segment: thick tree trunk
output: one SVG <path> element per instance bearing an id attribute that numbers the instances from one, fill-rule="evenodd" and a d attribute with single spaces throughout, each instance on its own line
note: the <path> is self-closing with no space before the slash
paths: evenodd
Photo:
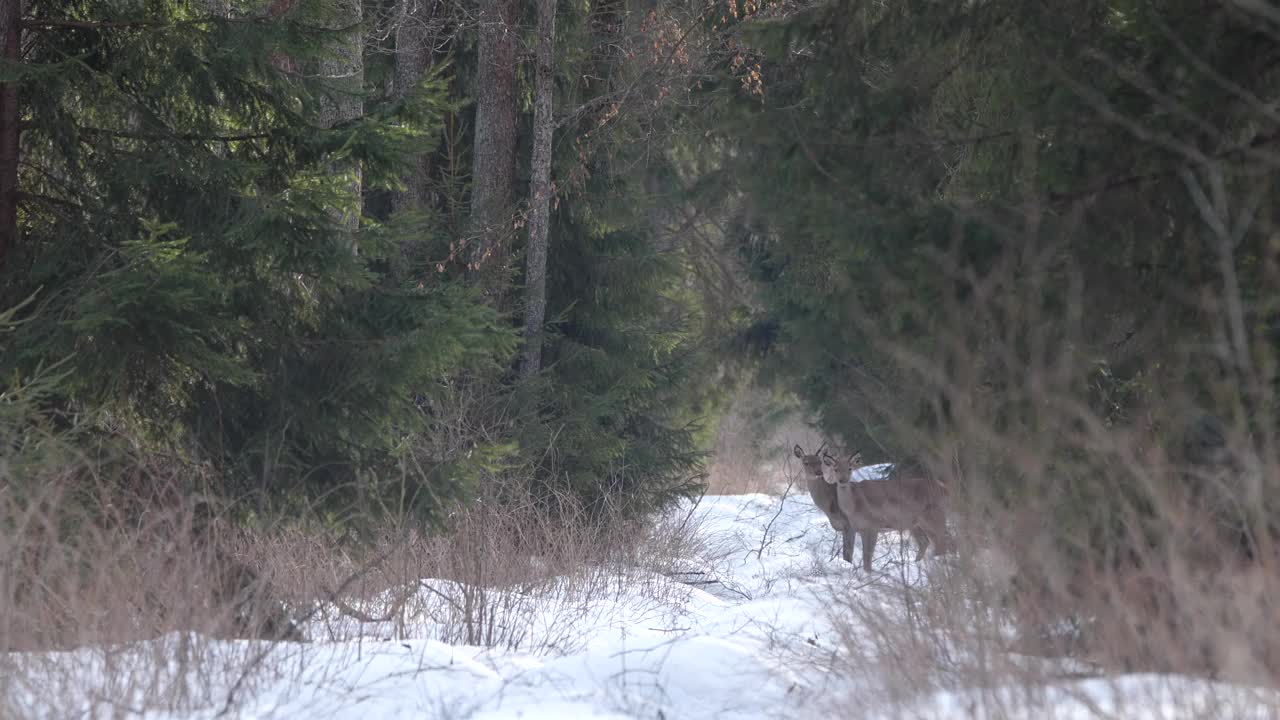
<path id="1" fill-rule="evenodd" d="M 401 0 L 401 12 L 396 29 L 393 91 L 396 98 L 402 99 L 413 89 L 432 62 L 436 44 L 439 40 L 441 7 L 445 0 Z M 429 152 L 425 152 L 411 159 L 411 167 L 404 178 L 406 190 L 393 194 L 392 203 L 394 211 L 423 209 L 431 204 L 429 189 Z"/>
<path id="2" fill-rule="evenodd" d="M 505 239 L 511 235 L 512 196 L 516 143 L 516 80 L 517 0 L 480 0 L 478 62 L 475 92 L 477 97 L 475 128 L 475 145 L 472 178 L 472 196 L 471 219 L 472 233 L 477 239 L 469 256 L 473 270 L 494 263 L 505 265 L 507 252 Z"/>
<path id="3" fill-rule="evenodd" d="M 363 61 L 362 0 L 340 0 L 335 4 L 337 10 L 331 22 L 331 28 L 338 31 L 334 55 L 321 63 L 320 74 L 329 80 L 333 95 L 322 103 L 319 120 L 321 127 L 330 128 L 355 119 L 363 115 Z M 334 172 L 350 180 L 350 201 L 343 207 L 334 209 L 344 225 L 353 232 L 358 228 L 362 207 L 362 175 L 359 163 L 350 159 L 335 163 Z M 356 251 L 355 241 L 352 237 L 352 251 Z"/>
<path id="4" fill-rule="evenodd" d="M 16 247 L 18 240 L 17 210 L 18 202 L 18 170 L 20 130 L 19 123 L 19 97 L 17 83 L 0 83 L 0 268 L 3 268 L 10 253 Z M 21 0 L 0 0 L 0 54 L 7 62 L 16 63 L 20 61 L 20 40 Z"/>
<path id="5" fill-rule="evenodd" d="M 552 144 L 555 121 L 553 115 L 555 24 L 556 0 L 537 0 L 537 17 L 538 33 L 536 55 L 534 132 L 531 163 L 529 235 L 527 252 L 525 323 L 524 330 L 524 351 L 520 372 L 526 376 L 536 374 L 541 368 L 541 356 L 546 307 L 546 270 L 551 200 L 554 193 L 551 180 Z"/>

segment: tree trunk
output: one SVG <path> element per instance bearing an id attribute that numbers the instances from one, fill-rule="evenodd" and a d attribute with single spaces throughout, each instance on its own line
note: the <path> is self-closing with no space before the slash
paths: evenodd
<path id="1" fill-rule="evenodd" d="M 321 62 L 320 74 L 329 81 L 332 95 L 321 104 L 319 122 L 322 127 L 329 128 L 355 119 L 363 115 L 363 61 L 362 0 L 339 0 L 330 28 L 337 31 L 334 39 L 336 52 L 330 57 Z M 350 199 L 346 206 L 334 209 L 335 214 L 349 231 L 353 232 L 358 228 L 362 209 L 362 175 L 359 163 L 353 160 L 342 160 L 334 164 L 334 173 L 348 179 L 350 184 Z M 354 238 L 350 240 L 353 253 L 357 250 Z"/>
<path id="2" fill-rule="evenodd" d="M 20 138 L 18 84 L 14 82 L 0 84 L 0 270 L 4 267 L 7 258 L 17 244 L 19 231 L 17 222 L 19 142 Z M 20 38 L 21 0 L 0 0 L 0 55 L 9 63 L 20 63 Z"/>
<path id="3" fill-rule="evenodd" d="M 546 270 L 551 200 L 554 193 L 551 181 L 552 143 L 555 122 L 553 115 L 555 23 L 556 0 L 537 0 L 537 32 L 534 131 L 531 165 L 529 235 L 527 251 L 526 294 L 524 337 L 525 344 L 520 373 L 525 376 L 536 374 L 541 369 L 541 355 L 546 306 Z"/>
<path id="4" fill-rule="evenodd" d="M 441 20 L 437 17 L 445 0 L 401 0 L 401 12 L 396 29 L 393 93 L 399 100 L 407 96 L 431 64 L 439 36 Z M 411 166 L 403 180 L 407 189 L 392 196 L 392 205 L 395 212 L 423 209 L 431 204 L 429 189 L 429 151 L 411 159 Z"/>
<path id="5" fill-rule="evenodd" d="M 511 234 L 512 196 L 516 142 L 516 80 L 517 0 L 480 0 L 478 62 L 475 92 L 477 97 L 475 127 L 475 145 L 472 178 L 471 228 L 477 240 L 470 254 L 472 270 L 493 262 L 504 265 L 506 261 L 505 238 Z"/>

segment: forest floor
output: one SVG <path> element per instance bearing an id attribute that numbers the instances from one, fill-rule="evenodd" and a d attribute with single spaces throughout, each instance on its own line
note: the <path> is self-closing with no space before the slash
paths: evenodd
<path id="1" fill-rule="evenodd" d="M 883 677 L 851 670 L 848 633 L 877 633 L 831 610 L 833 596 L 881 605 L 884 612 L 897 613 L 894 587 L 922 587 L 935 558 L 918 565 L 899 561 L 897 537 L 885 537 L 877 573 L 867 576 L 837 558 L 836 535 L 805 494 L 710 496 L 681 511 L 700 539 L 699 557 L 678 560 L 667 573 L 641 570 L 621 574 L 615 591 L 595 590 L 589 597 L 554 590 L 514 597 L 494 588 L 477 593 L 444 581 L 424 579 L 396 622 L 358 622 L 327 607 L 304 627 L 309 643 L 268 643 L 167 637 L 106 652 L 99 648 L 29 657 L 30 666 L 60 673 L 60 683 L 28 686 L 21 705 L 34 717 L 261 718 L 326 718 L 360 720 L 383 718 L 676 718 L 929 717 L 1272 717 L 1276 706 L 1247 691 L 1187 679 L 1151 675 L 1061 680 L 1050 684 L 966 687 L 941 679 L 926 690 L 885 700 Z M 473 603 L 476 630 L 500 640 L 494 648 L 457 641 L 458 627 L 440 627 L 432 608 Z M 161 682 L 139 682 L 142 674 Z"/>

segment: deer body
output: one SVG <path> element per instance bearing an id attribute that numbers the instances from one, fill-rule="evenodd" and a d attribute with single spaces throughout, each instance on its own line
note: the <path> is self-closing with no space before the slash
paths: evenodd
<path id="1" fill-rule="evenodd" d="M 797 443 L 793 450 L 796 457 L 800 459 L 805 471 L 807 486 L 814 503 L 827 517 L 833 529 L 842 535 L 842 556 L 845 561 L 852 563 L 853 532 L 848 523 L 847 516 L 839 506 L 837 485 L 825 477 L 823 458 L 817 453 L 807 455 Z"/>
<path id="2" fill-rule="evenodd" d="M 850 539 L 858 532 L 862 535 L 863 569 L 869 573 L 879 530 L 894 530 L 910 533 L 918 546 L 916 561 L 921 560 L 932 541 L 936 552 L 944 552 L 946 545 L 945 486 L 922 473 L 896 473 L 888 479 L 853 482 L 850 477 L 858 462 L 859 455 L 855 454 L 844 461 L 826 456 L 827 464 L 832 465 L 838 508 L 844 516 Z"/>

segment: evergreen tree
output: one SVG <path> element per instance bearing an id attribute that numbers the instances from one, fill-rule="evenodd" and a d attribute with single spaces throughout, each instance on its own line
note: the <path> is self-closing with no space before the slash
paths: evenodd
<path id="1" fill-rule="evenodd" d="M 408 498 L 425 509 L 459 491 L 456 473 L 403 472 L 402 459 L 431 422 L 411 400 L 451 374 L 504 361 L 513 350 L 513 336 L 468 288 L 432 272 L 401 281 L 387 272 L 408 229 L 360 217 L 361 192 L 394 187 L 423 140 L 436 135 L 447 107 L 440 82 L 426 82 L 395 100 L 364 103 L 368 88 L 350 73 L 309 73 L 304 68 L 354 67 L 352 6 L 318 0 L 231 3 L 225 13 L 177 0 L 49 2 L 34 0 L 21 21 L 31 41 L 21 63 L 5 65 L 6 79 L 17 87 L 22 117 L 19 240 L 4 268 L 4 305 L 35 295 L 28 321 L 8 336 L 0 354 L 6 377 L 57 361 L 67 362 L 58 402 L 69 408 L 103 409 L 111 429 L 219 468 L 227 491 L 254 489 L 268 496 L 325 497 L 340 507 L 348 499 Z M 365 104 L 364 112 L 332 112 Z"/>
<path id="2" fill-rule="evenodd" d="M 557 57 L 566 58 L 559 71 L 557 107 L 564 107 L 553 170 L 557 181 L 547 249 L 547 329 L 541 359 L 545 370 L 534 407 L 538 420 L 525 425 L 521 442 L 533 451 L 550 443 L 555 450 L 543 467 L 550 483 L 565 483 L 588 502 L 618 502 L 644 509 L 661 506 L 700 487 L 703 456 L 720 397 L 701 298 L 692 288 L 691 254 L 669 236 L 674 214 L 663 206 L 680 192 L 675 169 L 661 150 L 679 118 L 677 108 L 701 67 L 688 61 L 697 35 L 681 32 L 664 14 L 629 12 L 625 3 L 599 2 L 583 14 L 562 13 L 557 19 Z"/>
<path id="3" fill-rule="evenodd" d="M 828 431 L 892 459 L 924 454 L 938 463 L 966 453 L 965 475 L 992 481 L 1012 504 L 1058 497 L 1056 528 L 1066 535 L 1099 518 L 1092 511 L 1129 495 L 1134 508 L 1174 489 L 1121 473 L 1099 455 L 1080 452 L 1088 422 L 1126 433 L 1153 426 L 1160 444 L 1173 449 L 1188 413 L 1234 414 L 1240 437 L 1266 445 L 1276 408 L 1273 390 L 1236 401 L 1260 379 L 1238 362 L 1275 341 L 1245 329 L 1227 361 L 1200 340 L 1231 324 L 1259 328 L 1276 306 L 1264 269 L 1270 215 L 1252 212 L 1272 190 L 1274 123 L 1254 100 L 1271 96 L 1278 45 L 1245 9 L 1196 3 L 1078 2 L 1046 6 L 1012 1 L 971 4 L 817 3 L 781 21 L 742 22 L 740 56 L 708 89 L 719 130 L 704 142 L 706 203 L 728 205 L 732 241 L 761 289 L 764 306 L 744 336 L 767 354 L 764 376 L 787 384 L 817 409 Z M 1209 228 L 1227 206 L 1249 221 L 1226 256 Z M 1027 458 L 1052 463 L 1060 485 L 1052 488 L 1024 484 Z M 1224 313 L 1194 298 L 1244 299 L 1235 313 Z M 1217 186 L 1218 202 L 1196 202 L 1198 188 Z"/>

